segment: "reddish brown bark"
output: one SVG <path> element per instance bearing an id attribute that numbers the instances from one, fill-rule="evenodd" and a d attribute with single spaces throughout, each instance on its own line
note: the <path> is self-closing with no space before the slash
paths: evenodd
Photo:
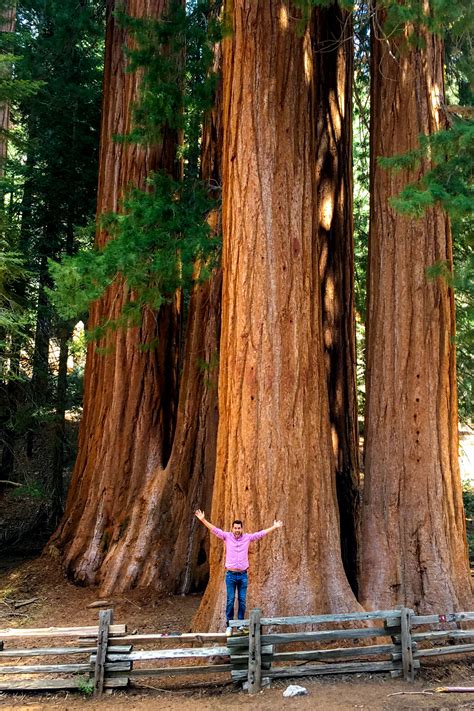
<path id="1" fill-rule="evenodd" d="M 336 480 L 339 510 L 342 556 L 345 570 L 353 590 L 357 593 L 357 572 L 359 517 L 360 513 L 356 373 L 354 292 L 354 259 L 352 201 L 352 90 L 353 56 L 351 15 L 340 9 L 336 3 L 328 8 L 318 8 L 315 13 L 313 42 L 316 83 L 316 168 L 318 216 L 318 240 L 320 251 L 320 272 L 322 295 L 323 334 L 328 386 L 331 431 L 336 470 Z"/>
<path id="2" fill-rule="evenodd" d="M 126 529 L 119 532 L 111 543 L 104 566 L 106 572 L 102 586 L 104 593 L 133 586 L 150 586 L 161 592 L 188 592 L 192 590 L 202 590 L 207 582 L 209 573 L 209 544 L 205 529 L 199 525 L 193 513 L 199 506 L 210 506 L 215 468 L 218 414 L 217 401 L 218 363 L 222 274 L 218 269 L 208 282 L 195 286 L 191 294 L 183 364 L 176 429 L 171 456 L 165 468 L 157 467 L 127 514 Z M 219 196 L 222 139 L 220 90 L 218 91 L 213 108 L 204 126 L 201 161 L 201 177 L 210 185 L 210 195 Z M 210 218 L 212 229 L 219 235 L 219 209 Z M 219 63 L 219 47 L 216 51 L 216 63 Z"/>
<path id="3" fill-rule="evenodd" d="M 253 546 L 249 606 L 259 605 L 266 614 L 350 609 L 357 606 L 345 576 L 341 559 L 333 458 L 331 446 L 325 367 L 322 349 L 320 284 L 315 236 L 317 213 L 314 197 L 315 135 L 313 121 L 313 68 L 310 33 L 298 31 L 297 9 L 277 0 L 235 0 L 226 7 L 234 32 L 223 41 L 223 284 L 221 345 L 219 383 L 219 425 L 216 473 L 211 520 L 217 525 L 228 530 L 234 517 L 242 518 L 248 531 L 271 525 L 274 517 L 282 518 L 286 526 Z M 201 629 L 225 626 L 222 541 L 211 539 L 211 578 L 194 625 Z"/>
<path id="4" fill-rule="evenodd" d="M 98 583 L 106 575 L 108 546 L 124 531 L 129 513 L 135 501 L 149 482 L 157 466 L 165 464 L 171 450 L 176 413 L 178 368 L 179 298 L 174 303 L 162 309 L 159 314 L 145 313 L 141 327 L 110 333 L 100 345 L 105 347 L 106 355 L 98 354 L 95 344 L 89 345 L 85 378 L 84 410 L 79 441 L 79 449 L 63 521 L 52 541 L 62 549 L 65 565 L 76 581 Z M 150 172 L 159 168 L 176 173 L 176 136 L 164 134 L 161 145 L 149 147 L 113 141 L 113 135 L 127 134 L 131 127 L 131 107 L 138 98 L 140 75 L 127 73 L 123 46 L 130 41 L 125 30 L 118 26 L 113 16 L 114 3 L 109 1 L 106 47 L 98 200 L 98 215 L 118 210 L 126 189 L 131 185 L 143 187 Z M 128 295 L 118 281 L 108 291 L 105 297 L 92 306 L 90 321 L 92 327 L 103 320 L 117 318 Z M 122 9 L 132 16 L 160 17 L 166 6 L 165 0 L 129 0 Z M 145 351 L 138 346 L 156 339 L 159 347 Z M 103 245 L 109 236 L 102 230 L 98 230 L 97 246 Z"/>
<path id="5" fill-rule="evenodd" d="M 88 357 L 95 367 L 86 386 L 85 410 L 74 480 L 59 542 L 66 540 L 66 560 L 75 578 L 99 583 L 103 591 L 108 593 L 134 586 L 151 586 L 160 592 L 186 592 L 203 587 L 208 577 L 208 540 L 191 513 L 199 505 L 210 502 L 215 465 L 217 422 L 217 378 L 221 278 L 218 272 L 209 282 L 196 286 L 191 293 L 176 426 L 174 431 L 172 406 L 176 401 L 177 308 L 162 309 L 157 318 L 148 312 L 139 334 L 135 328 L 113 340 L 116 373 L 109 362 L 91 352 Z M 103 164 L 112 181 L 119 171 L 141 184 L 152 167 L 173 168 L 173 150 L 171 145 L 159 155 L 133 147 L 112 159 L 108 150 L 103 151 Z M 214 187 L 220 185 L 220 110 L 217 102 L 204 131 L 203 142 L 202 175 Z M 125 110 L 129 110 L 138 89 L 136 82 L 131 89 L 125 77 L 109 98 L 106 114 L 114 118 L 119 108 L 112 98 L 119 92 L 126 92 Z M 117 286 L 96 316 L 117 314 L 124 297 Z M 145 339 L 158 334 L 158 350 L 143 353 L 136 347 Z M 87 443 L 98 441 L 98 453 Z M 78 535 L 82 535 L 84 542 L 75 543 Z M 128 151 L 136 151 L 133 160 Z M 109 184 L 105 177 L 101 186 Z M 118 300 L 117 311 L 112 302 Z"/>
<path id="6" fill-rule="evenodd" d="M 418 170 L 395 173 L 380 169 L 375 158 L 405 152 L 418 146 L 418 135 L 431 133 L 442 127 L 443 59 L 441 40 L 423 32 L 424 48 L 402 47 L 399 42 L 379 36 L 383 18 L 378 15 L 372 51 L 371 216 L 368 277 L 365 481 L 362 522 L 361 601 L 367 607 L 388 608 L 400 603 L 424 612 L 456 609 L 472 603 L 458 462 L 457 406 L 456 402 L 453 293 L 444 280 L 428 280 L 425 269 L 441 259 L 451 264 L 451 237 L 448 220 L 439 209 L 429 209 L 419 221 L 397 214 L 388 202 L 409 181 L 416 180 L 429 166 L 427 161 Z"/>
<path id="7" fill-rule="evenodd" d="M 149 586 L 160 592 L 186 592 L 203 588 L 208 579 L 208 540 L 192 513 L 203 502 L 210 504 L 215 467 L 215 456 L 217 432 L 217 408 L 218 342 L 220 319 L 221 280 L 219 273 L 211 281 L 195 287 L 191 301 L 176 431 L 172 453 L 166 468 L 156 467 L 139 492 L 138 496 L 126 512 L 121 530 L 115 529 L 103 567 L 102 591 L 106 593 L 134 586 Z"/>

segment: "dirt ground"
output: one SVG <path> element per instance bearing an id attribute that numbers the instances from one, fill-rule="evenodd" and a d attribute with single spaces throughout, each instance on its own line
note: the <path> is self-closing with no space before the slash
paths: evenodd
<path id="1" fill-rule="evenodd" d="M 226 679 L 189 677 L 137 680 L 129 690 L 106 695 L 99 701 L 77 693 L 35 694 L 0 693 L 0 708 L 33 711 L 48 709 L 79 709 L 83 711 L 153 709 L 176 711 L 234 709 L 270 711 L 309 709 L 333 710 L 352 709 L 474 709 L 474 693 L 443 694 L 426 691 L 443 686 L 474 686 L 472 660 L 461 663 L 432 662 L 419 672 L 414 685 L 392 679 L 386 675 L 348 675 L 299 681 L 309 691 L 306 697 L 284 699 L 282 693 L 290 681 L 276 681 L 257 696 L 251 697 Z M 30 561 L 0 560 L 0 628 L 13 627 L 67 626 L 92 625 L 97 623 L 98 611 L 86 606 L 99 599 L 97 590 L 73 586 L 64 576 L 56 560 L 43 556 Z M 184 632 L 190 630 L 192 618 L 199 605 L 200 596 L 157 598 L 141 590 L 113 597 L 114 621 L 127 623 L 129 632 Z M 15 609 L 13 602 L 38 597 L 38 601 Z"/>

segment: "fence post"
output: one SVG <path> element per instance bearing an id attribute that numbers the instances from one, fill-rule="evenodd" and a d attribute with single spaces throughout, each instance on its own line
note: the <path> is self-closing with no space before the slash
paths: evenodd
<path id="1" fill-rule="evenodd" d="M 103 693 L 105 672 L 105 668 L 110 624 L 113 622 L 113 611 L 109 609 L 110 610 L 99 611 L 99 625 L 97 641 L 97 647 L 94 676 L 94 695 L 100 695 Z"/>
<path id="2" fill-rule="evenodd" d="M 253 694 L 258 693 L 261 688 L 261 626 L 260 622 L 261 616 L 261 609 L 255 609 L 250 611 L 249 626 L 249 650 L 248 673 L 248 693 Z"/>
<path id="3" fill-rule="evenodd" d="M 401 647 L 402 659 L 403 677 L 405 681 L 414 681 L 413 647 L 412 646 L 412 617 L 414 613 L 411 609 L 403 607 L 401 610 Z"/>

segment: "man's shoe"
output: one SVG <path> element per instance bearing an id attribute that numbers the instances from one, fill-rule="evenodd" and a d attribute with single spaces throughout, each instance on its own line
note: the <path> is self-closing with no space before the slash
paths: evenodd
<path id="1" fill-rule="evenodd" d="M 249 628 L 245 626 L 242 625 L 237 628 L 240 633 L 243 634 L 249 634 Z"/>

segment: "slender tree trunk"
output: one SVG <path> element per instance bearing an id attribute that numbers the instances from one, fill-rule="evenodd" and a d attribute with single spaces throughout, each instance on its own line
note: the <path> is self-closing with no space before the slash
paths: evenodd
<path id="1" fill-rule="evenodd" d="M 31 386 L 34 401 L 38 406 L 43 404 L 48 400 L 49 378 L 49 348 L 51 333 L 51 323 L 52 315 L 51 306 L 46 291 L 47 288 L 52 286 L 48 272 L 47 255 L 42 255 L 39 270 L 38 300 L 37 302 L 35 335 L 33 359 Z M 45 244 L 47 248 L 53 235 L 45 235 Z"/>
<path id="2" fill-rule="evenodd" d="M 298 10 L 292 5 L 273 0 L 236 0 L 225 7 L 234 32 L 223 41 L 223 285 L 219 391 L 219 424 L 216 474 L 211 519 L 222 528 L 229 528 L 233 518 L 242 518 L 248 531 L 270 526 L 274 518 L 282 518 L 286 526 L 253 546 L 249 606 L 259 605 L 267 614 L 351 609 L 357 606 L 342 566 L 333 460 L 328 415 L 328 397 L 322 345 L 320 284 L 316 243 L 317 211 L 314 199 L 315 132 L 314 125 L 313 68 L 310 31 L 299 32 Z M 210 581 L 195 622 L 196 627 L 214 629 L 225 624 L 223 550 L 222 542 L 212 538 Z"/>
<path id="3" fill-rule="evenodd" d="M 105 355 L 98 354 L 95 343 L 88 346 L 85 380 L 84 410 L 79 439 L 78 454 L 63 520 L 52 541 L 62 549 L 65 566 L 76 580 L 90 583 L 102 581 L 111 562 L 107 552 L 112 542 L 121 537 L 128 526 L 130 513 L 137 498 L 143 495 L 157 467 L 165 465 L 170 453 L 175 429 L 178 373 L 180 298 L 178 294 L 175 301 L 157 314 L 146 312 L 141 326 L 107 335 L 104 340 Z M 160 168 L 176 175 L 176 136 L 165 131 L 161 145 L 149 147 L 115 142 L 112 136 L 129 133 L 131 126 L 131 107 L 138 97 L 140 79 L 138 73 L 127 73 L 123 46 L 130 41 L 126 32 L 118 26 L 113 16 L 114 3 L 109 1 L 104 81 L 104 97 L 99 171 L 98 214 L 119 210 L 121 198 L 130 185 L 144 187 L 149 173 Z M 105 297 L 93 305 L 90 320 L 92 327 L 105 319 L 118 317 L 127 295 L 121 283 L 117 282 L 108 291 Z M 160 18 L 166 7 L 166 0 L 128 0 L 122 8 L 131 16 Z M 96 245 L 102 246 L 109 236 L 99 228 Z M 140 344 L 156 340 L 157 348 L 139 349 Z"/>
<path id="4" fill-rule="evenodd" d="M 19 407 L 25 404 L 25 399 L 31 397 L 29 390 L 21 381 L 21 372 L 20 365 L 21 351 L 24 345 L 24 338 L 19 334 L 13 333 L 11 339 L 9 357 L 9 367 L 6 384 L 5 411 L 2 439 L 3 446 L 2 457 L 2 476 L 8 479 L 12 475 L 14 467 L 14 454 L 16 439 L 16 419 Z M 21 253 L 27 254 L 30 235 L 30 217 L 33 198 L 31 181 L 27 179 L 24 184 L 20 210 L 21 220 L 19 247 Z M 27 285 L 26 278 L 16 279 L 14 286 L 14 299 L 22 308 L 25 304 Z M 32 158 L 30 154 L 26 160 L 27 173 L 32 164 Z"/>
<path id="5" fill-rule="evenodd" d="M 441 260 L 451 265 L 451 235 L 448 220 L 439 208 L 429 209 L 419 221 L 396 214 L 388 201 L 409 181 L 416 180 L 430 166 L 425 160 L 419 169 L 395 173 L 380 169 L 376 157 L 402 153 L 418 147 L 418 135 L 431 133 L 442 127 L 443 79 L 443 56 L 441 40 L 424 32 L 422 49 L 382 36 L 383 14 L 376 13 L 372 47 L 371 192 L 371 224 L 369 246 L 365 447 L 365 484 L 362 515 L 361 600 L 365 606 L 385 609 L 401 603 L 423 612 L 459 609 L 472 603 L 458 457 L 453 293 L 443 279 L 428 280 L 425 269 Z"/>
<path id="6" fill-rule="evenodd" d="M 19 368 L 19 353 L 15 347 L 16 335 L 11 335 L 10 339 L 6 329 L 2 328 L 0 339 L 2 345 L 10 340 L 10 351 L 7 355 L 5 347 L 2 348 L 0 374 L 0 386 L 3 396 L 0 418 L 0 437 L 2 445 L 1 465 L 2 475 L 5 479 L 10 478 L 14 467 L 15 432 L 13 424 L 13 418 L 16 413 L 17 407 L 16 399 L 18 387 L 17 379 Z M 7 136 L 10 126 L 10 107 L 8 102 L 0 104 L 0 179 L 5 178 L 5 167 L 8 145 Z M 6 6 L 1 12 L 0 25 L 0 33 L 13 32 L 15 28 L 16 16 L 16 5 L 13 1 L 10 6 Z M 11 66 L 7 63 L 2 63 L 0 66 L 1 80 L 11 80 Z M 4 186 L 0 185 L 0 210 L 6 210 Z M 9 368 L 6 364 L 9 359 Z"/>
<path id="7" fill-rule="evenodd" d="M 336 470 L 336 480 L 339 510 L 342 556 L 345 570 L 352 588 L 357 595 L 357 574 L 359 520 L 360 512 L 356 380 L 355 318 L 354 303 L 354 257 L 352 203 L 352 86 L 353 64 L 352 27 L 351 16 L 336 4 L 326 8 L 318 8 L 314 14 L 314 61 L 317 80 L 316 97 L 316 165 L 318 224 L 324 348 L 327 370 L 331 431 Z"/>
<path id="8" fill-rule="evenodd" d="M 67 366 L 69 350 L 69 340 L 72 336 L 74 325 L 74 321 L 61 320 L 59 324 L 59 358 L 57 374 L 56 396 L 53 434 L 52 457 L 52 466 L 50 487 L 51 491 L 51 507 L 50 522 L 53 528 L 58 525 L 63 512 L 63 500 L 64 496 L 63 485 L 64 450 L 66 439 L 66 422 L 65 418 L 67 401 Z M 74 252 L 74 228 L 72 215 L 68 213 L 66 232 L 65 254 L 71 256 Z"/>
<path id="9" fill-rule="evenodd" d="M 43 253 L 40 260 L 38 279 L 38 293 L 36 309 L 36 320 L 32 369 L 32 375 L 30 385 L 32 409 L 37 410 L 43 406 L 49 401 L 50 389 L 50 376 L 49 353 L 50 341 L 52 333 L 52 309 L 46 289 L 51 287 L 52 283 L 48 271 L 47 259 L 49 255 Z M 34 416 L 29 415 L 29 427 L 26 437 L 26 452 L 28 457 L 32 457 L 36 430 Z M 45 232 L 44 241 L 44 249 L 46 250 L 57 241 L 53 230 Z"/>
<path id="10" fill-rule="evenodd" d="M 5 162 L 7 158 L 7 133 L 10 127 L 10 106 L 8 102 L 0 104 L 0 177 L 4 177 L 5 171 Z M 16 17 L 16 2 L 11 2 L 11 4 L 0 11 L 0 33 L 11 33 L 15 31 Z M 12 70 L 10 64 L 6 63 L 0 65 L 1 77 L 4 81 L 11 79 Z M 3 200 L 5 196 L 3 187 L 0 187 L 2 199 L 2 207 L 4 207 Z"/>
<path id="11" fill-rule="evenodd" d="M 63 478 L 65 431 L 65 418 L 67 398 L 67 376 L 68 342 L 72 334 L 72 323 L 62 322 L 59 329 L 59 357 L 57 379 L 55 413 L 53 431 L 52 463 L 51 478 L 49 485 L 51 494 L 50 525 L 55 526 L 59 523 L 63 510 Z"/>

